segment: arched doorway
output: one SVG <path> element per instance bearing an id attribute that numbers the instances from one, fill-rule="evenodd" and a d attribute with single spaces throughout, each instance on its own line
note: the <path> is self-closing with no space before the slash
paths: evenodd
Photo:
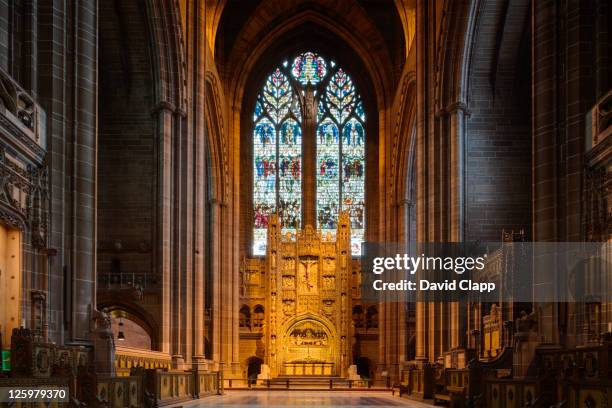
<path id="1" fill-rule="evenodd" d="M 260 374 L 263 361 L 261 358 L 253 356 L 247 360 L 247 376 L 249 384 L 256 384 L 258 374 Z"/>
<path id="2" fill-rule="evenodd" d="M 146 350 L 152 350 L 152 339 L 146 328 L 142 326 L 139 322 L 132 320 L 129 316 L 117 315 L 111 315 L 111 326 L 114 338 L 117 346 L 121 346 Z"/>
<path id="3" fill-rule="evenodd" d="M 362 379 L 369 379 L 373 378 L 373 372 L 371 372 L 372 366 L 371 362 L 368 358 L 362 357 L 357 357 L 355 361 L 355 363 L 357 367 L 357 374 L 361 376 Z"/>
<path id="4" fill-rule="evenodd" d="M 286 332 L 282 343 L 283 345 L 282 353 L 280 357 L 282 362 L 282 371 L 285 375 L 308 376 L 334 375 L 337 368 L 337 358 L 336 358 L 338 347 L 336 343 L 336 337 L 326 326 L 316 319 L 306 319 L 300 320 L 289 327 Z"/>

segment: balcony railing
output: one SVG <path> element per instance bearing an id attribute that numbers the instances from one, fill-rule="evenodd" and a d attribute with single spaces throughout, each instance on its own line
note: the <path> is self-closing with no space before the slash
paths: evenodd
<path id="1" fill-rule="evenodd" d="M 118 376 L 129 376 L 132 368 L 139 367 L 146 369 L 156 369 L 169 370 L 172 364 L 172 360 L 169 354 L 156 351 L 120 346 L 116 346 L 115 355 L 115 365 Z"/>
<path id="2" fill-rule="evenodd" d="M 139 288 L 144 289 L 157 287 L 159 283 L 159 277 L 153 274 L 137 273 L 104 273 L 98 275 L 98 285 L 100 289 L 122 289 Z"/>

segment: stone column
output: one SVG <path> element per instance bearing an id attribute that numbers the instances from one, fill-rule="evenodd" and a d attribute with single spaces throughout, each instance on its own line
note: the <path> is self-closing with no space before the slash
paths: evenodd
<path id="1" fill-rule="evenodd" d="M 596 19 L 596 63 L 596 97 L 599 99 L 612 88 L 612 63 L 609 49 L 612 45 L 612 36 L 609 18 L 611 5 L 609 1 L 605 0 L 596 0 L 596 9 L 595 13 Z"/>
<path id="2" fill-rule="evenodd" d="M 90 339 L 90 311 L 96 307 L 96 186 L 97 136 L 97 0 L 78 0 L 73 3 L 74 35 L 74 95 L 72 139 L 73 164 L 72 171 L 74 183 L 72 187 L 71 207 L 73 212 L 72 217 L 72 245 L 71 264 L 72 318 L 70 328 L 70 342 L 77 343 Z"/>
<path id="3" fill-rule="evenodd" d="M 193 336 L 194 340 L 193 357 L 195 368 L 199 368 L 205 361 L 205 309 L 206 271 L 205 262 L 207 239 L 205 226 L 207 218 L 208 160 L 207 154 L 208 138 L 205 116 L 198 113 L 205 111 L 207 86 L 204 73 L 199 70 L 191 73 L 194 91 L 194 100 L 192 112 L 193 140 L 195 155 L 193 189 L 194 198 L 193 273 L 194 296 L 193 301 Z M 193 26 L 190 53 L 197 67 L 206 67 L 206 56 L 205 17 L 204 2 L 196 3 L 193 8 Z"/>
<path id="4" fill-rule="evenodd" d="M 193 284 L 194 288 L 193 309 L 194 340 L 195 340 L 193 351 L 195 361 L 204 360 L 204 344 L 205 332 L 204 334 L 205 306 L 204 298 L 205 290 L 205 240 L 209 237 L 205 237 L 207 187 L 206 162 L 206 151 L 207 135 L 198 131 L 194 139 L 196 159 L 195 165 L 194 196 L 194 233 Z"/>
<path id="5" fill-rule="evenodd" d="M 448 110 L 450 125 L 450 186 L 450 242 L 462 242 L 464 238 L 465 204 L 465 126 L 466 106 L 461 101 L 449 106 Z"/>
<path id="6" fill-rule="evenodd" d="M 406 306 L 406 302 L 413 302 L 414 300 L 412 296 L 408 300 L 405 294 L 400 294 L 400 303 L 398 309 L 398 322 L 399 326 L 398 341 L 398 361 L 400 364 L 407 359 L 406 347 L 409 339 L 407 324 Z M 410 247 L 412 240 L 410 228 L 411 213 L 413 210 L 413 205 L 411 201 L 407 199 L 403 199 L 398 204 L 398 211 L 402 216 L 397 218 L 403 218 L 403 223 L 401 224 L 403 228 L 399 233 L 403 235 L 400 241 L 404 243 L 404 251 L 409 254 L 412 248 Z M 406 195 L 410 194 L 407 190 Z"/>
<path id="7" fill-rule="evenodd" d="M 185 157 L 184 149 L 186 136 L 183 130 L 181 118 L 175 109 L 173 113 L 171 130 L 172 134 L 171 138 L 173 154 L 172 179 L 173 196 L 172 203 L 172 222 L 171 235 L 173 239 L 171 246 L 171 274 L 172 278 L 171 285 L 171 331 L 172 335 L 171 350 L 174 369 L 183 369 L 185 360 L 185 340 L 184 336 L 185 322 L 185 292 L 186 278 L 184 245 L 184 236 L 185 220 L 183 216 L 183 210 L 185 186 L 185 180 L 182 173 Z"/>
<path id="8" fill-rule="evenodd" d="M 211 314 L 211 320 L 213 337 L 212 340 L 212 358 L 215 362 L 223 364 L 224 360 L 221 351 L 221 334 L 222 326 L 221 295 L 222 281 L 221 277 L 220 246 L 221 231 L 219 218 L 220 214 L 220 202 L 216 199 L 210 199 L 211 238 L 211 253 L 212 259 L 210 263 L 212 271 L 211 276 L 212 295 Z"/>
<path id="9" fill-rule="evenodd" d="M 171 104 L 161 102 L 156 110 L 157 120 L 158 159 L 157 180 L 156 251 L 157 275 L 162 277 L 162 324 L 160 336 L 161 342 L 160 350 L 165 353 L 171 353 L 171 294 L 173 283 L 171 276 L 171 246 L 172 238 L 171 234 L 172 220 L 172 167 L 173 163 L 172 154 L 172 144 L 173 114 L 174 108 Z"/>
<path id="10" fill-rule="evenodd" d="M 461 102 L 457 102 L 447 108 L 449 124 L 450 140 L 450 190 L 450 242 L 462 242 L 464 238 L 465 206 L 465 124 L 466 108 L 465 104 Z M 465 308 L 457 302 L 450 303 L 450 349 L 456 349 L 460 347 L 465 337 L 465 325 L 466 319 Z"/>
<path id="11" fill-rule="evenodd" d="M 228 253 L 232 243 L 231 238 L 232 233 L 228 234 L 230 226 L 227 219 L 228 207 L 227 202 L 221 202 L 219 208 L 220 220 L 219 243 L 220 248 L 219 258 L 221 262 L 219 270 L 220 272 L 220 280 L 219 291 L 215 292 L 215 296 L 219 297 L 220 326 L 219 327 L 221 343 L 221 362 L 223 369 L 226 373 L 231 373 L 231 365 L 233 357 L 233 342 L 232 344 L 233 332 L 232 302 L 233 282 L 231 264 L 228 263 Z"/>
<path id="12" fill-rule="evenodd" d="M 181 353 L 185 368 L 189 368 L 193 351 L 193 325 L 192 321 L 194 305 L 193 298 L 193 279 L 194 275 L 193 264 L 193 230 L 194 226 L 193 209 L 193 176 L 194 172 L 193 161 L 194 147 L 193 134 L 186 122 L 186 112 L 178 111 L 175 120 L 180 126 L 181 141 L 180 152 L 181 159 L 178 163 L 176 184 L 180 184 L 180 195 L 177 197 L 180 221 L 179 239 L 177 243 L 177 250 L 180 260 L 180 271 L 182 283 L 180 288 L 181 298 L 179 313 L 181 320 L 181 328 L 180 333 L 182 349 Z"/>
<path id="13" fill-rule="evenodd" d="M 37 44 L 38 38 L 38 0 L 26 0 L 23 4 L 23 31 L 25 35 L 23 37 L 23 51 L 22 60 L 24 77 L 20 81 L 21 85 L 29 92 L 31 96 L 35 98 L 37 94 L 38 84 L 37 76 L 38 58 L 38 48 Z"/>
<path id="14" fill-rule="evenodd" d="M 416 77 L 417 89 L 416 96 L 417 100 L 416 151 L 415 164 L 416 176 L 417 242 L 426 242 L 429 237 L 427 226 L 428 216 L 427 161 L 427 136 L 428 110 L 427 102 L 428 98 L 428 45 L 428 0 L 420 0 L 417 2 L 416 21 L 417 33 L 415 37 L 417 54 L 417 62 Z M 416 307 L 416 360 L 423 364 L 428 358 L 427 337 L 428 323 L 428 304 L 422 293 L 419 292 Z"/>
<path id="15" fill-rule="evenodd" d="M 57 255 L 49 258 L 48 267 L 49 283 L 48 290 L 53 293 L 61 293 L 70 289 L 69 276 L 69 269 L 64 267 L 69 263 L 70 249 L 66 248 L 70 233 L 67 231 L 68 219 L 66 212 L 68 200 L 65 172 L 69 153 L 64 115 L 68 104 L 66 91 L 67 69 L 64 56 L 67 38 L 66 10 L 62 7 L 55 6 L 50 2 L 43 2 L 38 6 L 39 38 L 38 44 L 40 52 L 38 63 L 42 68 L 39 73 L 39 81 L 47 85 L 40 88 L 38 93 L 39 101 L 46 113 L 47 143 L 49 162 L 49 181 L 50 211 L 53 215 L 49 221 L 49 247 L 57 249 Z M 70 319 L 72 303 L 59 296 L 48 296 L 49 313 L 55 313 L 61 323 L 69 323 Z M 62 324 L 58 324 L 56 328 L 52 326 L 49 334 L 50 340 L 61 344 L 70 339 L 70 328 L 65 332 Z M 7 11 L 0 7 L 0 17 Z M 0 21 L 0 32 L 3 25 Z"/>
<path id="16" fill-rule="evenodd" d="M 557 2 L 553 0 L 540 0 L 532 3 L 533 11 L 532 15 L 533 39 L 532 45 L 533 65 L 533 89 L 537 91 L 533 97 L 533 184 L 533 241 L 554 241 L 558 239 L 557 222 L 559 215 L 557 188 L 557 162 L 558 114 L 558 96 L 557 79 L 559 74 L 557 66 L 557 44 L 555 40 L 558 27 Z M 539 317 L 539 329 L 544 343 L 558 343 L 558 322 L 556 305 L 549 303 L 536 305 Z M 550 290 L 554 290 L 554 280 L 552 276 L 542 276 L 538 270 L 551 269 L 551 265 L 534 266 L 534 285 L 541 287 L 547 286 Z"/>

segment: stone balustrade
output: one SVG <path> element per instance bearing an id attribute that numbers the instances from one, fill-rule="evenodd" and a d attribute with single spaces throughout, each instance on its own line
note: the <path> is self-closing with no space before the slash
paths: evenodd
<path id="1" fill-rule="evenodd" d="M 120 346 L 116 346 L 115 351 L 115 365 L 117 376 L 129 376 L 132 368 L 141 367 L 147 369 L 155 369 L 170 370 L 172 363 L 171 357 L 169 354 L 156 351 Z"/>
<path id="2" fill-rule="evenodd" d="M 180 371 L 145 370 L 145 398 L 149 399 L 148 405 L 157 406 L 163 406 L 193 399 L 222 393 L 222 375 L 218 372 Z"/>
<path id="3" fill-rule="evenodd" d="M 115 377 L 98 377 L 96 383 L 95 400 L 103 402 L 110 408 L 135 407 L 145 407 L 150 408 L 168 405 L 222 393 L 222 378 L 219 372 L 185 371 L 170 371 L 158 369 L 145 369 L 141 367 L 135 367 L 131 371 L 129 376 Z"/>
<path id="4" fill-rule="evenodd" d="M 98 377 L 97 382 L 97 392 L 98 400 L 105 402 L 109 408 L 138 407 L 143 406 L 143 401 L 142 378 L 138 376 L 133 376 L 129 377 Z"/>

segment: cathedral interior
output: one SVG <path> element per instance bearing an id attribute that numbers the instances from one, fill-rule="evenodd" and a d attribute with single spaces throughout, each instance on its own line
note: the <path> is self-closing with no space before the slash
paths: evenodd
<path id="1" fill-rule="evenodd" d="M 318 401 L 294 406 L 326 406 L 330 389 L 347 405 L 352 396 L 376 395 L 360 405 L 417 406 L 436 403 L 457 407 L 612 407 L 612 268 L 595 280 L 589 262 L 573 287 L 580 296 L 571 302 L 515 299 L 447 301 L 363 296 L 362 287 L 365 243 L 393 244 L 490 242 L 517 243 L 587 243 L 599 246 L 609 264 L 612 251 L 612 2 L 603 0 L 0 0 L 0 388 L 67 387 L 70 396 L 62 402 L 13 402 L 8 406 L 156 407 L 196 400 L 213 405 L 232 394 L 247 406 L 266 392 L 262 407 L 306 397 L 299 390 L 317 391 Z M 502 249 L 486 259 L 485 274 L 493 280 L 505 275 L 513 253 Z M 544 272 L 535 267 L 529 293 L 545 281 Z"/>

